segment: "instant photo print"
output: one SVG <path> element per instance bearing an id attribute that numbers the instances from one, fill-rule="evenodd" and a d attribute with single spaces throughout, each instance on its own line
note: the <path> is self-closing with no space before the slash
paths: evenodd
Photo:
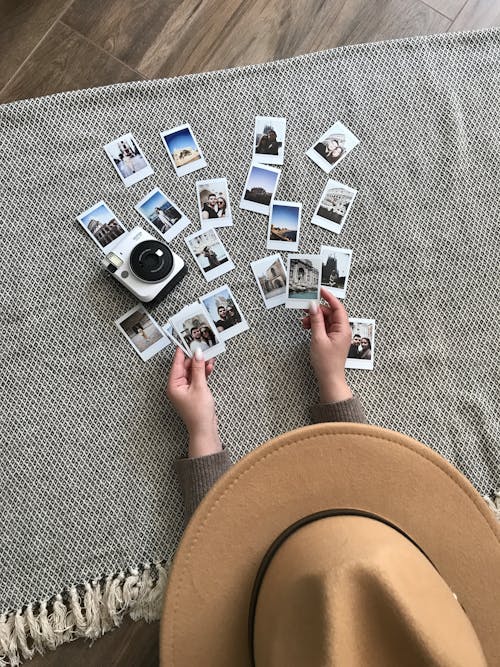
<path id="1" fill-rule="evenodd" d="M 262 165 L 251 164 L 240 204 L 240 208 L 269 216 L 270 204 L 275 194 L 281 172 L 279 169 Z"/>
<path id="2" fill-rule="evenodd" d="M 267 248 L 273 250 L 279 250 L 293 252 L 298 251 L 302 204 L 295 202 L 272 200 L 268 225 L 267 242 Z"/>
<path id="3" fill-rule="evenodd" d="M 177 175 L 182 176 L 203 168 L 207 166 L 200 147 L 189 125 L 185 124 L 160 133 L 161 137 Z"/>
<path id="4" fill-rule="evenodd" d="M 140 149 L 137 142 L 132 134 L 128 133 L 117 139 L 105 145 L 104 149 L 120 178 L 126 187 L 130 186 L 153 174 L 154 172 L 149 163 Z"/>
<path id="5" fill-rule="evenodd" d="M 352 258 L 352 249 L 346 249 L 322 245 L 320 252 L 322 266 L 321 273 L 321 285 L 337 298 L 344 299 L 346 294 L 348 279 L 350 271 Z"/>
<path id="6" fill-rule="evenodd" d="M 214 325 L 208 312 L 203 304 L 197 302 L 185 307 L 177 314 L 171 317 L 170 322 L 182 341 L 187 351 L 188 355 L 192 357 L 197 349 L 201 349 L 205 360 L 208 360 L 216 356 L 225 350 L 225 344 L 220 337 Z"/>
<path id="7" fill-rule="evenodd" d="M 170 242 L 191 223 L 190 221 L 180 209 L 177 205 L 172 202 L 159 188 L 155 188 L 144 197 L 135 207 L 138 212 L 155 230 L 159 234 L 164 238 L 166 242 Z"/>
<path id="8" fill-rule="evenodd" d="M 169 341 L 164 335 L 162 330 L 152 317 L 147 312 L 143 306 L 139 305 L 130 310 L 124 315 L 115 321 L 116 326 L 127 339 L 133 348 L 143 361 L 146 361 L 170 344 Z"/>
<path id="9" fill-rule="evenodd" d="M 251 266 L 258 287 L 264 302 L 266 310 L 284 304 L 286 300 L 286 272 L 281 255 L 277 254 L 272 256 L 267 257 L 251 262 Z"/>
<path id="10" fill-rule="evenodd" d="M 374 364 L 375 336 L 375 320 L 371 319 L 349 318 L 351 330 L 351 343 L 344 368 L 353 368 L 358 369 L 373 370 Z"/>
<path id="11" fill-rule="evenodd" d="M 342 230 L 357 194 L 356 190 L 334 180 L 329 180 L 321 197 L 318 205 L 311 221 L 314 224 L 332 232 L 339 234 Z"/>
<path id="12" fill-rule="evenodd" d="M 226 341 L 235 336 L 245 331 L 249 328 L 244 316 L 235 299 L 228 284 L 203 296 L 199 299 L 208 312 L 221 340 Z"/>
<path id="13" fill-rule="evenodd" d="M 305 154 L 324 171 L 328 173 L 345 158 L 348 154 L 359 142 L 359 141 L 349 129 L 340 122 L 336 122 L 329 130 L 322 135 L 319 139 Z"/>
<path id="14" fill-rule="evenodd" d="M 116 246 L 127 232 L 125 228 L 104 201 L 100 201 L 94 206 L 76 217 L 78 221 L 96 244 L 103 252 L 108 252 Z"/>
<path id="15" fill-rule="evenodd" d="M 210 228 L 206 230 L 202 230 L 185 238 L 186 243 L 198 267 L 207 281 L 208 282 L 234 269 L 234 265 L 220 239 L 215 229 Z"/>
<path id="16" fill-rule="evenodd" d="M 311 301 L 319 301 L 321 264 L 321 258 L 317 255 L 296 254 L 288 256 L 286 298 L 285 307 L 292 309 L 308 309 L 309 305 Z"/>
<path id="17" fill-rule="evenodd" d="M 286 118 L 257 116 L 255 120 L 254 145 L 253 148 L 253 163 L 283 165 L 285 145 Z"/>
<path id="18" fill-rule="evenodd" d="M 179 347 L 186 355 L 188 352 L 184 345 L 174 330 L 172 325 L 170 321 L 161 327 L 164 334 L 168 339 L 170 343 L 174 343 L 174 346 Z"/>
<path id="19" fill-rule="evenodd" d="M 202 229 L 230 226 L 233 224 L 229 197 L 228 183 L 226 178 L 221 178 L 204 181 L 196 181 L 196 188 L 198 207 Z"/>

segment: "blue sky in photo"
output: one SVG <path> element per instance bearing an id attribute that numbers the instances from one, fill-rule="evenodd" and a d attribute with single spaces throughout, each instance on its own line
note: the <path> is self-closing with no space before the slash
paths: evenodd
<path id="1" fill-rule="evenodd" d="M 264 188 L 266 192 L 270 193 L 274 191 L 276 183 L 278 177 L 278 173 L 272 172 L 262 168 L 254 166 L 251 171 L 249 181 L 247 187 L 250 190 L 255 187 L 259 187 Z"/>
<path id="2" fill-rule="evenodd" d="M 165 203 L 169 205 L 163 210 L 167 210 L 173 205 L 161 192 L 156 192 L 149 200 L 140 206 L 142 212 L 149 218 L 154 214 L 156 214 L 155 209 L 157 207 L 163 207 Z"/>
<path id="3" fill-rule="evenodd" d="M 176 150 L 181 149 L 185 149 L 198 150 L 194 139 L 188 127 L 183 129 L 168 135 L 164 137 L 164 139 L 170 152 L 172 153 Z"/>
<path id="4" fill-rule="evenodd" d="M 89 223 L 93 218 L 104 224 L 108 222 L 116 217 L 112 212 L 104 203 L 99 206 L 90 213 L 81 218 L 83 224 L 87 227 Z"/>
<path id="5" fill-rule="evenodd" d="M 299 210 L 297 207 L 285 206 L 278 204 L 274 204 L 272 210 L 272 223 L 275 227 L 286 228 L 292 230 L 298 230 L 298 218 Z"/>

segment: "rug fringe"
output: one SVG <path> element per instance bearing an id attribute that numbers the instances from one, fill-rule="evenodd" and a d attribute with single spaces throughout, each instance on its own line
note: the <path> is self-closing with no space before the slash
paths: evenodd
<path id="1" fill-rule="evenodd" d="M 23 661 L 32 658 L 36 653 L 44 654 L 47 649 L 52 650 L 62 644 L 81 637 L 86 637 L 94 640 L 120 624 L 127 612 L 134 621 L 143 619 L 149 622 L 159 619 L 168 575 L 169 561 L 153 564 L 147 563 L 139 569 L 131 569 L 77 586 L 73 586 L 50 599 L 29 604 L 21 609 L 0 615 L 0 667 L 18 667 Z M 486 502 L 500 522 L 500 489 L 492 497 L 484 496 Z"/>
<path id="2" fill-rule="evenodd" d="M 168 573 L 169 562 L 164 561 L 157 563 L 147 563 L 139 568 L 127 570 L 66 589 L 49 600 L 29 604 L 21 609 L 0 615 L 0 667 L 18 667 L 25 660 L 29 660 L 37 653 L 42 654 L 64 643 L 83 637 L 94 640 L 120 624 L 127 613 L 135 620 L 143 619 L 149 622 L 159 619 Z"/>
<path id="3" fill-rule="evenodd" d="M 490 508 L 494 513 L 497 520 L 500 522 L 500 489 L 495 491 L 492 499 L 488 496 L 483 496 Z"/>

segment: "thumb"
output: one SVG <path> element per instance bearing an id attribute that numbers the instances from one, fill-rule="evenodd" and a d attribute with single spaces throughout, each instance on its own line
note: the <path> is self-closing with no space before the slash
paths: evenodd
<path id="1" fill-rule="evenodd" d="M 312 300 L 309 305 L 309 314 L 311 334 L 313 339 L 318 339 L 324 337 L 326 333 L 324 318 L 323 313 L 319 307 L 318 303 Z"/>
<path id="2" fill-rule="evenodd" d="M 195 386 L 201 386 L 206 384 L 205 367 L 205 362 L 203 352 L 198 346 L 195 350 L 191 365 L 191 383 Z"/>

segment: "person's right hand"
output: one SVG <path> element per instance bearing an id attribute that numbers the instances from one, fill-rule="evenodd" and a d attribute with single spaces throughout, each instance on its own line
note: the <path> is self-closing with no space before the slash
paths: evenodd
<path id="1" fill-rule="evenodd" d="M 352 398 L 352 393 L 347 384 L 345 377 L 345 363 L 351 342 L 351 330 L 346 311 L 342 303 L 327 290 L 322 287 L 321 296 L 329 305 L 325 306 L 312 302 L 309 311 L 309 315 L 302 319 L 303 328 L 311 330 L 311 344 L 310 353 L 312 365 L 319 383 L 320 399 L 322 403 L 336 402 Z"/>

